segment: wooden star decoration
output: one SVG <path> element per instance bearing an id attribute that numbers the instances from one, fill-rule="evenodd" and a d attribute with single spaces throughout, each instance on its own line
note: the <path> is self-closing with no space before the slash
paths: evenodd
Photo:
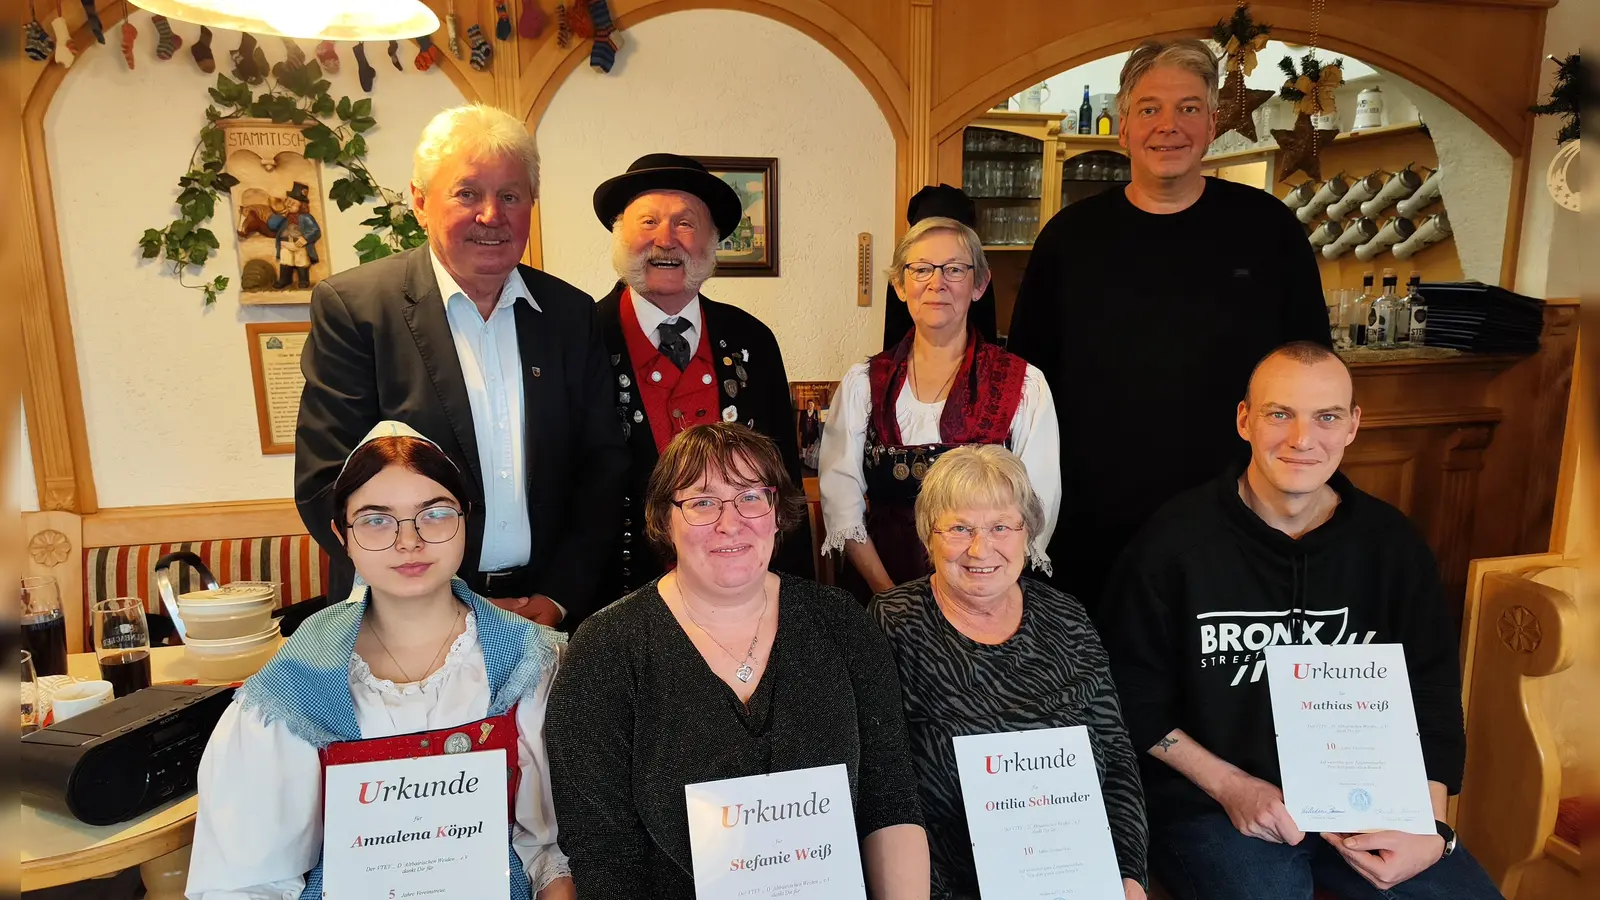
<path id="1" fill-rule="evenodd" d="M 1300 114 L 1292 130 L 1272 129 L 1272 134 L 1278 145 L 1276 180 L 1282 182 L 1295 171 L 1302 171 L 1312 180 L 1321 180 L 1320 152 L 1332 143 L 1338 130 L 1313 130 L 1310 115 Z"/>
<path id="2" fill-rule="evenodd" d="M 1220 136 L 1230 131 L 1236 131 L 1252 142 L 1258 141 L 1258 137 L 1253 115 L 1256 110 L 1274 96 L 1273 91 L 1250 89 L 1244 86 L 1244 79 L 1235 70 L 1228 75 L 1218 97 L 1218 111 L 1217 135 Z"/>

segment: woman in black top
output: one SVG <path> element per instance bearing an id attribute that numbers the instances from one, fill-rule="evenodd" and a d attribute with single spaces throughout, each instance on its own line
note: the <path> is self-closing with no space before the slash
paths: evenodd
<path id="1" fill-rule="evenodd" d="M 928 472 L 916 504 L 916 526 L 934 565 L 935 573 L 875 596 L 869 610 L 889 636 L 899 667 L 913 758 L 917 768 L 932 860 L 932 896 L 938 900 L 968 900 L 980 896 L 952 738 L 958 736 L 1087 725 L 1126 898 L 1145 900 L 1147 831 L 1136 757 L 1123 724 L 1106 654 L 1081 604 L 1041 582 L 1020 578 L 1033 535 L 1045 517 L 1021 461 L 1002 446 L 957 447 L 941 456 Z"/>
<path id="2" fill-rule="evenodd" d="M 561 845 L 570 861 L 579 900 L 689 900 L 695 896 L 684 787 L 688 784 L 843 763 L 847 767 L 868 891 L 877 900 L 922 900 L 929 896 L 928 853 L 900 704 L 900 689 L 888 643 L 857 602 L 845 592 L 767 571 L 775 540 L 804 515 L 804 502 L 771 440 L 735 423 L 689 428 L 668 445 L 651 477 L 645 509 L 647 534 L 676 566 L 670 573 L 589 618 L 573 637 L 549 701 L 546 736 Z"/>

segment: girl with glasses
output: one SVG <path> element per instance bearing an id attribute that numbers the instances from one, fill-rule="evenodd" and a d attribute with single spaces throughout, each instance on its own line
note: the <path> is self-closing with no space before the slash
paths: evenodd
<path id="1" fill-rule="evenodd" d="M 822 437 L 818 472 L 826 534 L 824 550 L 842 550 L 848 562 L 840 579 L 864 604 L 873 595 L 929 573 L 931 564 L 914 528 L 913 506 L 928 468 L 946 449 L 967 444 L 1003 444 L 1020 455 L 1044 505 L 1045 519 L 1035 536 L 1036 560 L 1049 572 L 1043 551 L 1052 532 L 1060 500 L 1059 439 L 1051 390 L 1039 370 L 983 338 L 969 321 L 969 310 L 991 281 L 979 235 L 954 219 L 930 216 L 912 225 L 897 247 L 888 275 L 915 326 L 897 346 L 852 366 L 840 380 Z"/>
<path id="2" fill-rule="evenodd" d="M 400 422 L 383 422 L 354 449 L 333 485 L 334 532 L 349 553 L 358 577 L 358 599 L 333 605 L 306 620 L 259 673 L 247 680 L 210 737 L 199 771 L 199 806 L 187 895 L 192 900 L 244 896 L 320 900 L 322 893 L 323 767 L 342 763 L 411 758 L 464 750 L 504 752 L 511 794 L 506 803 L 510 900 L 571 900 L 575 895 L 566 857 L 559 848 L 543 736 L 546 700 L 556 672 L 560 634 L 492 605 L 455 576 L 465 550 L 466 487 L 462 475 L 438 446 Z"/>

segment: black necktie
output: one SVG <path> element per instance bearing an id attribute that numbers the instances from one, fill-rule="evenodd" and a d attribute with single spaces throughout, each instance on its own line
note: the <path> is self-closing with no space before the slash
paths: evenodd
<path id="1" fill-rule="evenodd" d="M 674 320 L 663 321 L 658 326 L 658 332 L 660 337 L 659 350 L 681 371 L 685 370 L 691 357 L 691 349 L 682 333 L 692 325 L 686 318 L 681 317 Z"/>

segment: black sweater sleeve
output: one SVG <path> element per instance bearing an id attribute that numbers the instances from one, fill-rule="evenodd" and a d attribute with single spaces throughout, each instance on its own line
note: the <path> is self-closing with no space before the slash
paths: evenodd
<path id="1" fill-rule="evenodd" d="M 1145 549 L 1149 544 L 1148 535 L 1141 537 L 1122 554 L 1109 579 L 1104 595 L 1103 633 L 1129 739 L 1136 755 L 1147 751 L 1180 724 L 1179 670 L 1182 655 L 1171 608 L 1155 581 L 1159 561 L 1150 559 Z"/>
<path id="2" fill-rule="evenodd" d="M 568 858 L 579 900 L 634 900 L 651 881 L 646 858 L 651 839 L 638 816 L 633 791 L 632 741 L 635 697 L 626 646 L 598 626 L 616 624 L 592 620 L 573 637 L 553 685 L 547 711 L 546 744 L 550 767 L 552 796 L 558 817 L 560 846 Z"/>
<path id="3" fill-rule="evenodd" d="M 1289 210 L 1280 203 L 1274 203 L 1274 212 L 1281 216 L 1281 257 L 1284 267 L 1284 295 L 1282 303 L 1282 342 L 1309 341 L 1331 349 L 1332 343 L 1316 250 L 1311 247 L 1299 222 Z"/>
<path id="4" fill-rule="evenodd" d="M 1443 784 L 1451 796 L 1460 792 L 1465 755 L 1465 741 L 1458 646 L 1454 636 L 1459 632 L 1448 611 L 1434 555 L 1418 534 L 1410 533 L 1407 557 L 1415 561 L 1408 591 L 1400 611 L 1402 620 L 1396 630 L 1403 645 L 1427 779 Z"/>
<path id="5" fill-rule="evenodd" d="M 1043 230 L 1036 241 L 1019 288 L 1008 331 L 1007 349 L 1039 369 L 1047 382 L 1057 389 L 1062 382 L 1060 365 L 1061 333 L 1059 326 L 1060 306 L 1062 302 L 1061 257 L 1068 244 L 1065 220 L 1058 215 Z"/>

